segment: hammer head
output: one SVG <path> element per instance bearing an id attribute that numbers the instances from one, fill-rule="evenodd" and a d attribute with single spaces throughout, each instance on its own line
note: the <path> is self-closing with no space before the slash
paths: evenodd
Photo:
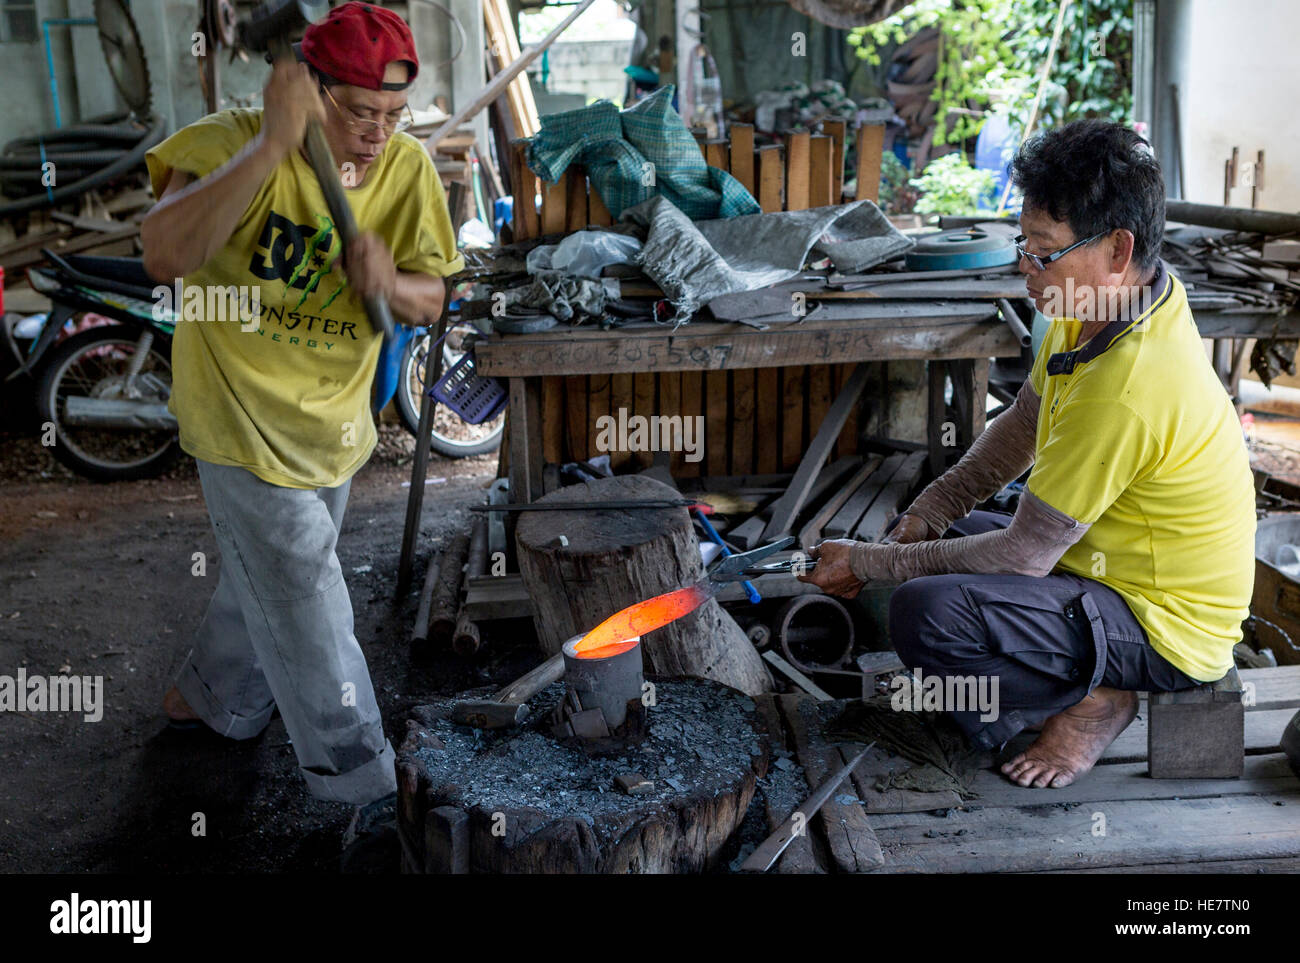
<path id="1" fill-rule="evenodd" d="M 528 716 L 528 710 L 525 704 L 492 700 L 478 700 L 458 703 L 453 707 L 452 720 L 459 724 L 478 729 L 493 729 L 510 728 L 522 722 Z"/>
<path id="2" fill-rule="evenodd" d="M 265 51 L 277 40 L 287 40 L 292 33 L 326 16 L 330 8 L 328 0 L 268 0 L 237 23 L 238 42 L 245 48 L 255 51 Z"/>

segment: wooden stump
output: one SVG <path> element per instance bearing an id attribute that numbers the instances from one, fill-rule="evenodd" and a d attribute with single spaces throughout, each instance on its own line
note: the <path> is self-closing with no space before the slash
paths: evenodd
<path id="1" fill-rule="evenodd" d="M 559 651 L 565 641 L 592 628 L 626 606 L 693 583 L 704 575 L 696 539 L 685 507 L 659 509 L 529 512 L 520 517 L 516 535 L 520 573 L 533 603 L 534 621 L 542 648 L 551 655 Z M 770 691 L 770 677 L 747 635 L 713 598 L 693 612 L 645 636 L 641 646 L 650 672 L 672 676 L 690 676 L 712 679 L 751 695 Z M 543 503 L 681 498 L 679 491 L 643 476 L 623 476 L 563 487 L 539 500 Z"/>
<path id="2" fill-rule="evenodd" d="M 398 786 L 397 819 L 406 873 L 696 873 L 717 868 L 726 845 L 740 825 L 769 763 L 768 732 L 754 701 L 721 685 L 701 680 L 656 678 L 656 704 L 648 708 L 649 731 L 645 741 L 617 752 L 591 756 L 572 741 L 552 739 L 548 717 L 563 697 L 563 683 L 549 687 L 529 702 L 533 713 L 519 728 L 475 732 L 451 722 L 452 697 L 414 708 L 397 759 Z M 638 790 L 634 795 L 619 790 L 620 781 Z"/>

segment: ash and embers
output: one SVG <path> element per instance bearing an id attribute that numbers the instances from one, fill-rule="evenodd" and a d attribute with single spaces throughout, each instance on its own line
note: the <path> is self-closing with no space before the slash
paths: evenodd
<path id="1" fill-rule="evenodd" d="M 644 741 L 612 755 L 590 756 L 570 740 L 561 742 L 550 736 L 549 714 L 564 695 L 564 683 L 552 685 L 529 701 L 530 716 L 517 730 L 469 730 L 446 719 L 432 720 L 426 730 L 443 742 L 443 748 L 421 748 L 415 754 L 427 771 L 436 794 L 462 805 L 490 810 L 532 808 L 552 817 L 579 816 L 592 825 L 601 814 L 638 810 L 681 794 L 715 795 L 732 789 L 754 766 L 752 757 L 763 754 L 753 700 L 711 684 L 688 681 L 656 681 L 655 705 L 648 707 L 648 734 Z M 617 776 L 637 773 L 654 782 L 650 792 L 629 797 L 616 788 Z"/>

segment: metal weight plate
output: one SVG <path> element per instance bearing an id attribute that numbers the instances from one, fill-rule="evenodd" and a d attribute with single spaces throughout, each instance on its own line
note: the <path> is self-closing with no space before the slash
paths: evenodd
<path id="1" fill-rule="evenodd" d="M 960 228 L 917 237 L 915 247 L 906 256 L 906 265 L 909 270 L 948 270 L 992 267 L 1015 263 L 1018 259 L 1013 240 L 1013 230 L 1001 225 L 976 225 L 969 228 Z"/>

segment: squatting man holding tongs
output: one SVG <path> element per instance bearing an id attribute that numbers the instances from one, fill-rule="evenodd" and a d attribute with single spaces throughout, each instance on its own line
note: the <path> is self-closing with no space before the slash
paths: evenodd
<path id="1" fill-rule="evenodd" d="M 869 580 L 901 582 L 890 601 L 890 639 L 905 665 L 929 675 L 997 678 L 1000 701 L 997 718 L 982 722 L 978 710 L 949 712 L 975 746 L 997 749 L 1023 729 L 1042 729 L 1037 741 L 1001 768 L 1022 787 L 1063 787 L 1085 774 L 1137 714 L 1137 691 L 1174 691 L 1217 680 L 1230 671 L 1253 589 L 1255 516 L 1252 472 L 1235 408 L 1207 358 L 1182 285 L 1160 262 L 1166 192 L 1158 164 L 1147 142 L 1123 125 L 1086 119 L 1040 135 L 1022 146 L 1011 171 L 1024 196 L 1018 252 L 1030 297 L 1051 323 L 1031 373 L 1011 407 L 992 420 L 959 462 L 926 488 L 896 521 L 883 543 L 826 540 L 809 553 L 819 562 L 800 578 L 836 596 L 854 597 Z M 1014 516 L 971 509 L 1032 467 Z"/>

